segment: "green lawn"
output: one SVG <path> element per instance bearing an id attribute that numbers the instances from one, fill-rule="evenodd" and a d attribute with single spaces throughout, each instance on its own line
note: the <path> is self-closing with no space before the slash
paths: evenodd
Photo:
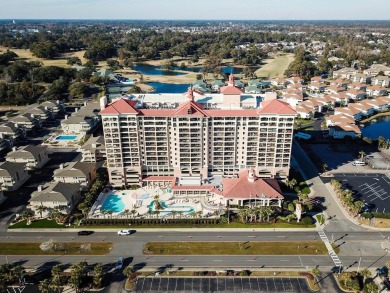
<path id="1" fill-rule="evenodd" d="M 271 78 L 279 76 L 283 76 L 285 71 L 288 67 L 290 63 L 294 60 L 294 54 L 288 53 L 281 53 L 283 54 L 278 54 L 274 59 L 270 59 L 266 60 L 266 64 L 262 66 L 254 73 L 259 77 L 267 77 L 269 76 Z"/>
<path id="2" fill-rule="evenodd" d="M 26 221 L 22 221 L 15 224 L 9 227 L 9 229 L 29 228 L 31 229 L 36 228 L 65 228 L 65 226 L 60 224 L 57 224 L 55 220 L 51 220 L 43 219 L 44 220 L 40 220 L 32 222 L 30 225 L 29 224 L 28 226 Z"/>
<path id="3" fill-rule="evenodd" d="M 109 253 L 112 248 L 112 243 L 91 243 L 91 251 L 81 251 L 79 246 L 86 243 L 68 242 L 62 242 L 63 248 L 56 251 L 42 251 L 39 247 L 41 243 L 0 243 L 0 255 L 105 255 Z"/>
<path id="4" fill-rule="evenodd" d="M 329 253 L 322 241 L 287 242 L 260 242 L 244 241 L 242 242 L 149 242 L 144 246 L 143 253 L 149 255 L 324 255 Z"/>

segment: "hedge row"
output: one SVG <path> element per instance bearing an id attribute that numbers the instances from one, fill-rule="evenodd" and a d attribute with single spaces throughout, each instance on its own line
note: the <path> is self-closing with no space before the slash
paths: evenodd
<path id="1" fill-rule="evenodd" d="M 159 225 L 174 225 L 178 224 L 183 225 L 216 224 L 220 224 L 220 219 L 163 219 L 107 219 L 87 219 L 83 225 L 91 225 L 95 226 L 96 225 L 150 225 L 154 224 Z"/>
<path id="2" fill-rule="evenodd" d="M 390 219 L 390 213 L 377 213 L 373 212 L 375 213 L 365 212 L 367 213 L 363 213 L 362 216 L 364 218 L 370 219 L 373 218 L 377 218 Z"/>

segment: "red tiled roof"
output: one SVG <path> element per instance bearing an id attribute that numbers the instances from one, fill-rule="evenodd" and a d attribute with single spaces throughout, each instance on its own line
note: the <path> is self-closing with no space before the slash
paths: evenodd
<path id="1" fill-rule="evenodd" d="M 261 103 L 261 107 L 258 111 L 259 114 L 288 114 L 295 115 L 296 113 L 290 106 L 288 103 L 278 100 L 272 100 L 264 101 Z"/>
<path id="2" fill-rule="evenodd" d="M 243 91 L 237 87 L 228 85 L 229 86 L 224 86 L 220 88 L 220 92 L 225 95 L 239 95 L 243 93 Z"/>
<path id="3" fill-rule="evenodd" d="M 136 103 L 136 101 L 132 101 L 125 99 L 120 99 L 110 104 L 104 109 L 100 112 L 100 115 L 121 114 L 138 114 L 138 112 L 134 107 Z"/>
<path id="4" fill-rule="evenodd" d="M 189 101 L 182 104 L 174 111 L 173 115 L 176 116 L 186 116 L 190 115 L 197 116 L 206 117 L 208 116 L 204 110 L 203 109 L 202 105 L 196 102 L 190 101 Z"/>
<path id="5" fill-rule="evenodd" d="M 264 197 L 274 199 L 278 198 L 283 199 L 282 193 L 280 189 L 279 185 L 275 179 L 257 179 L 253 182 L 248 182 L 248 171 L 244 171 L 239 174 L 240 178 L 223 178 L 222 182 L 223 186 L 223 196 L 226 198 L 243 198 L 247 199 L 254 198 L 252 199 Z"/>

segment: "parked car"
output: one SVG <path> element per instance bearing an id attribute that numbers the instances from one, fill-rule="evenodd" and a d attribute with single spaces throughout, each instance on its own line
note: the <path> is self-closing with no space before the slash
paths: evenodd
<path id="1" fill-rule="evenodd" d="M 78 234 L 78 235 L 85 236 L 90 235 L 94 233 L 94 231 L 90 231 L 84 230 L 83 231 L 79 231 Z"/>
<path id="2" fill-rule="evenodd" d="M 364 166 L 367 164 L 365 162 L 359 161 L 355 161 L 351 164 L 354 166 Z"/>
<path id="3" fill-rule="evenodd" d="M 117 269 L 121 269 L 123 266 L 124 259 L 123 257 L 119 257 L 116 264 L 115 268 Z"/>
<path id="4" fill-rule="evenodd" d="M 121 236 L 126 235 L 130 235 L 136 231 L 133 230 L 121 230 L 116 233 Z"/>

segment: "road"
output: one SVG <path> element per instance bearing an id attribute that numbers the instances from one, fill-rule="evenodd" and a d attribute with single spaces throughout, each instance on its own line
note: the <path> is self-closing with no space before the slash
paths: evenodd
<path id="1" fill-rule="evenodd" d="M 364 231 L 368 230 L 360 226 L 356 225 L 348 219 L 345 215 L 318 175 L 318 171 L 315 166 L 310 159 L 296 141 L 294 141 L 292 149 L 292 154 L 293 158 L 298 165 L 300 169 L 304 174 L 305 180 L 310 180 L 311 184 L 310 188 L 314 190 L 316 195 L 324 199 L 324 203 L 325 211 L 327 215 L 332 217 L 332 219 L 327 226 L 327 230 L 336 231 Z"/>
<path id="2" fill-rule="evenodd" d="M 142 253 L 143 245 L 150 241 L 212 241 L 216 242 L 235 241 L 279 241 L 281 246 L 284 241 L 308 241 L 319 240 L 319 236 L 315 231 L 301 232 L 253 232 L 249 231 L 243 232 L 191 232 L 169 231 L 147 232 L 141 231 L 128 236 L 117 236 L 115 232 L 96 232 L 89 236 L 78 236 L 76 232 L 46 232 L 38 234 L 31 232 L 18 232 L 0 233 L 1 242 L 35 242 L 39 243 L 51 239 L 56 241 L 99 242 L 114 242 L 114 249 L 106 256 L 86 256 L 86 260 L 90 263 L 101 262 L 105 264 L 114 264 L 118 257 L 124 256 L 131 265 L 141 264 L 145 266 L 158 267 L 170 264 L 180 267 L 302 267 L 312 267 L 318 265 L 322 267 L 334 267 L 331 258 L 327 255 L 318 256 L 314 255 L 274 256 L 156 256 L 147 256 Z M 390 261 L 390 256 L 379 246 L 374 249 L 364 249 L 364 247 L 380 243 L 386 240 L 390 233 L 354 231 L 352 232 L 327 232 L 328 237 L 334 240 L 335 244 L 340 245 L 341 251 L 346 247 L 345 252 L 339 255 L 345 267 L 351 266 L 356 267 L 360 256 L 362 256 L 361 265 L 365 267 L 372 265 L 383 265 L 386 261 Z M 0 263 L 11 262 L 17 262 L 29 267 L 51 266 L 58 263 L 67 264 L 80 262 L 80 256 L 64 256 L 14 256 L 0 257 Z M 359 250 L 349 248 L 358 244 Z"/>

